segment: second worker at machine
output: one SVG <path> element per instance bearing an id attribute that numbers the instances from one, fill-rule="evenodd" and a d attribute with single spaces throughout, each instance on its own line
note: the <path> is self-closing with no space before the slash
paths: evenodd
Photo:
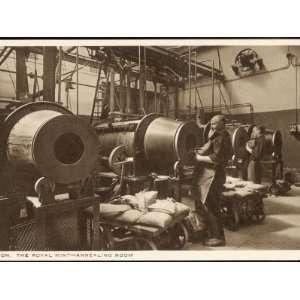
<path id="1" fill-rule="evenodd" d="M 264 156 L 265 148 L 265 127 L 256 125 L 253 129 L 253 139 L 249 140 L 246 145 L 246 150 L 247 150 L 249 154 L 248 171 L 248 180 L 258 184 L 262 183 L 261 182 L 262 174 L 261 161 Z"/>
<path id="2" fill-rule="evenodd" d="M 193 194 L 195 201 L 196 210 L 204 217 L 208 227 L 208 238 L 205 242 L 205 245 L 210 247 L 221 246 L 225 246 L 225 236 L 221 218 L 220 203 L 220 198 L 226 178 L 225 168 L 232 155 L 232 151 L 230 135 L 225 128 L 225 117 L 222 115 L 216 115 L 210 120 L 211 128 L 208 141 L 201 149 L 195 150 L 194 156 L 195 154 L 196 163 L 194 175 Z"/>

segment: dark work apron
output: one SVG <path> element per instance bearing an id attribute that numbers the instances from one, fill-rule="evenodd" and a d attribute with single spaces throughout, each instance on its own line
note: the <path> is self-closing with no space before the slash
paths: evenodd
<path id="1" fill-rule="evenodd" d="M 259 161 L 250 160 L 248 166 L 248 180 L 253 182 L 256 183 L 260 184 L 261 183 L 261 179 L 262 175 L 261 165 Z"/>
<path id="2" fill-rule="evenodd" d="M 196 168 L 194 176 L 195 181 L 193 185 L 194 189 L 193 194 L 194 192 L 194 197 L 201 200 L 202 204 L 205 204 L 212 184 L 215 178 L 216 171 L 212 168 L 206 167 L 205 164 L 199 164 Z"/>

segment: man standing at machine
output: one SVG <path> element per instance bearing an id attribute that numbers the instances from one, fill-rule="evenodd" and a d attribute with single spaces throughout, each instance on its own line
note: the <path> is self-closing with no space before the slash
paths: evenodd
<path id="1" fill-rule="evenodd" d="M 197 211 L 204 216 L 208 226 L 208 238 L 205 242 L 205 245 L 210 247 L 221 246 L 225 245 L 225 236 L 221 218 L 220 205 L 220 198 L 226 178 L 225 167 L 232 154 L 231 141 L 229 133 L 225 130 L 225 117 L 222 115 L 216 115 L 210 120 L 211 128 L 208 142 L 200 149 L 195 151 L 195 156 L 197 163 L 195 170 L 194 185 L 196 208 Z"/>
<path id="2" fill-rule="evenodd" d="M 254 139 L 249 140 L 247 144 L 246 145 L 246 149 L 250 154 L 248 168 L 248 180 L 259 184 L 261 183 L 262 171 L 260 162 L 264 155 L 265 143 L 265 130 L 264 126 L 255 126 L 253 129 L 253 135 Z"/>

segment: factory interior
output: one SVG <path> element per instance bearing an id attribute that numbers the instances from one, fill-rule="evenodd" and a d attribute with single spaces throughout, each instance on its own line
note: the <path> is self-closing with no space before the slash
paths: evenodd
<path id="1" fill-rule="evenodd" d="M 300 46 L 245 46 L 238 45 L 102 46 L 0 46 L 0 251 L 78 251 L 209 250 L 300 250 L 300 128 L 298 107 L 300 88 L 299 60 Z"/>

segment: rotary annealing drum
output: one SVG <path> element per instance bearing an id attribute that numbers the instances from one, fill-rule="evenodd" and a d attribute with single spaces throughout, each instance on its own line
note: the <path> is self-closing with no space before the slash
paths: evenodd
<path id="1" fill-rule="evenodd" d="M 125 148 L 127 155 L 132 156 L 134 155 L 134 148 L 135 132 L 133 131 L 122 131 L 120 132 L 110 132 L 103 134 L 98 134 L 98 138 L 99 146 L 100 147 L 102 156 L 109 156 L 112 150 L 121 145 L 123 145 Z"/>
<path id="2" fill-rule="evenodd" d="M 248 155 L 246 149 L 246 144 L 249 139 L 249 134 L 247 130 L 242 125 L 226 124 L 226 129 L 230 135 L 231 139 L 232 146 L 232 150 L 235 157 L 235 159 L 243 159 L 247 158 Z M 210 131 L 210 122 L 209 122 L 204 126 L 203 135 L 203 139 L 207 142 L 209 137 Z"/>
<path id="3" fill-rule="evenodd" d="M 181 122 L 170 119 L 160 117 L 155 119 L 149 124 L 144 137 L 144 151 L 147 159 L 151 165 L 158 169 L 162 169 L 170 166 L 179 160 L 185 165 L 192 164 L 191 158 L 189 151 L 194 148 L 198 147 L 202 145 L 202 139 L 201 130 L 194 121 L 185 122 Z"/>
<path id="4" fill-rule="evenodd" d="M 97 133 L 100 150 L 99 155 L 103 158 L 108 158 L 113 150 L 120 146 L 124 146 L 124 149 L 127 155 L 135 157 L 138 152 L 143 152 L 143 143 L 145 132 L 148 126 L 152 121 L 159 116 L 155 114 L 149 114 L 138 120 L 133 120 L 117 122 L 109 124 L 109 123 L 100 124 L 95 127 L 96 133 Z"/>
<path id="5" fill-rule="evenodd" d="M 282 152 L 282 135 L 280 131 L 278 130 L 265 129 L 265 138 L 266 142 L 264 152 L 267 160 L 268 157 L 273 155 L 273 154 L 277 156 L 277 155 L 281 156 Z M 250 139 L 254 139 L 253 132 L 254 125 L 253 127 L 249 129 L 249 133 Z"/>
<path id="6" fill-rule="evenodd" d="M 249 137 L 248 133 L 243 126 L 238 125 L 238 126 L 233 125 L 229 125 L 225 127 L 227 128 L 226 129 L 229 133 L 231 137 L 233 153 L 235 157 L 235 159 L 242 160 L 246 159 L 248 157 L 248 153 L 246 149 L 246 144 L 249 139 Z"/>
<path id="7" fill-rule="evenodd" d="M 15 168 L 28 165 L 33 166 L 43 176 L 47 177 L 60 184 L 67 184 L 79 181 L 87 177 L 94 168 L 97 157 L 98 141 L 93 129 L 69 111 L 54 103 L 46 102 L 37 102 L 23 105 L 8 116 L 3 125 L 4 131 L 1 137 L 2 147 L 1 151 L 7 162 Z"/>

